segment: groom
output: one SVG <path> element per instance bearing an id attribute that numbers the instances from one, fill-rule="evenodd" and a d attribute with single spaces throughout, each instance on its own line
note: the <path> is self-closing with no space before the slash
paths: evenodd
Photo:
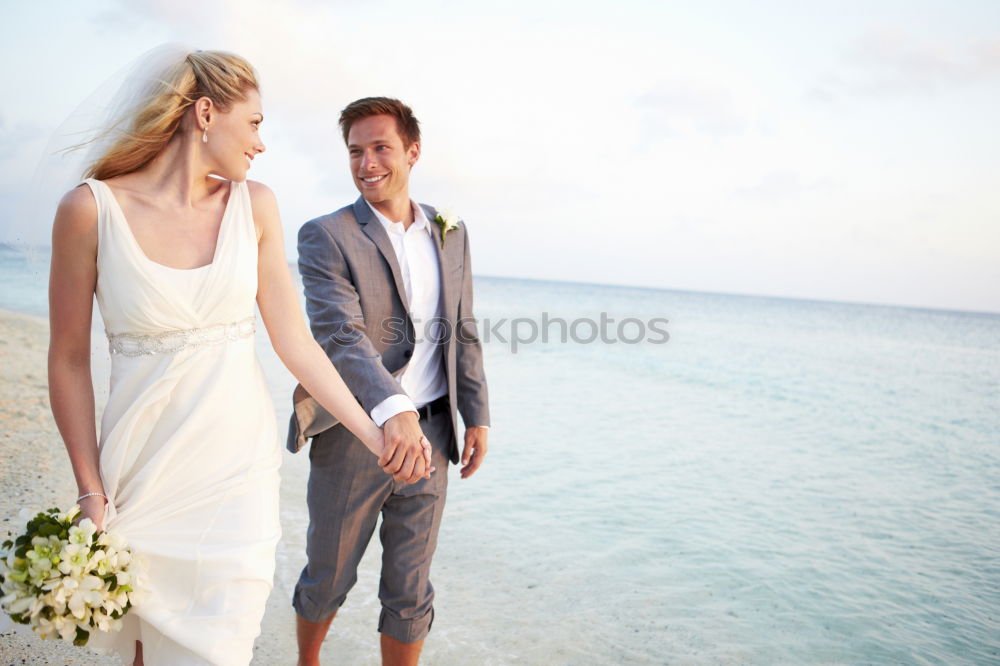
<path id="1" fill-rule="evenodd" d="M 298 388 L 288 445 L 295 452 L 314 434 L 307 500 L 310 516 L 307 543 L 308 560 L 294 592 L 300 665 L 318 664 L 320 647 L 337 610 L 356 581 L 356 570 L 381 512 L 382 567 L 379 597 L 383 606 L 378 625 L 383 664 L 416 664 L 434 616 L 429 572 L 445 503 L 448 461 L 459 463 L 457 411 L 465 425 L 461 478 L 469 478 L 481 465 L 487 452 L 489 413 L 481 347 L 473 317 L 471 265 L 465 223 L 449 224 L 432 206 L 414 204 L 409 195 L 409 173 L 421 154 L 419 126 L 409 107 L 395 99 L 376 97 L 357 100 L 341 111 L 340 124 L 349 153 L 351 174 L 361 195 L 353 204 L 304 224 L 299 233 L 299 262 L 312 332 L 370 417 L 384 428 L 387 451 L 377 460 L 356 437 L 326 414 Z M 433 473 L 427 479 L 421 437 L 431 441 Z"/>

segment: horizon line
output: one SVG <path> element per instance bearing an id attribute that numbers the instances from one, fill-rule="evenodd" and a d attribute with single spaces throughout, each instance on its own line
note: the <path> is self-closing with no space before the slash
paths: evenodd
<path id="1" fill-rule="evenodd" d="M 909 310 L 995 317 L 1000 315 L 1000 311 L 964 309 L 953 307 L 947 307 L 898 303 L 844 300 L 745 292 L 731 292 L 619 283 L 607 283 L 583 281 L 481 274 L 473 273 L 474 278 L 513 280 L 559 284 L 566 284 L 669 292 L 701 295 L 795 301 L 807 303 L 860 306 L 878 308 L 896 308 Z"/>
<path id="2" fill-rule="evenodd" d="M 621 288 L 703 295 L 795 301 L 803 303 L 807 303 L 907 309 L 917 311 L 985 316 L 990 317 L 1000 316 L 1000 310 L 965 309 L 963 308 L 870 301 L 842 300 L 835 299 L 746 292 L 733 292 L 691 289 L 663 286 L 606 282 L 598 282 L 517 276 L 482 274 L 473 272 L 473 277 L 479 278 L 512 280 L 556 284 L 567 284 L 617 288 Z M 0 248 L 9 248 L 13 249 L 26 248 L 52 250 L 50 245 L 0 241 Z M 289 267 L 297 266 L 297 259 L 287 261 Z"/>

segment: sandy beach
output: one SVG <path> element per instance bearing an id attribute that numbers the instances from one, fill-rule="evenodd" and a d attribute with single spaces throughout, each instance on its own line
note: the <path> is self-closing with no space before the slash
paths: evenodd
<path id="1" fill-rule="evenodd" d="M 0 420 L 4 425 L 0 434 L 0 517 L 5 537 L 7 531 L 15 532 L 24 527 L 18 513 L 25 507 L 33 510 L 56 506 L 65 507 L 74 500 L 76 489 L 71 468 L 49 408 L 46 362 L 48 339 L 48 323 L 43 319 L 0 310 L 0 367 L 3 371 L 0 387 Z M 119 659 L 99 656 L 59 641 L 41 641 L 31 634 L 17 633 L 0 634 L 0 665 L 71 664 L 75 666 L 121 664 Z M 276 587 L 269 600 L 261 635 L 256 642 L 254 664 L 290 664 L 295 662 L 294 619 L 287 590 Z M 107 360 L 94 353 L 95 376 Z M 96 393 L 98 413 L 103 406 L 104 396 L 99 389 Z M 104 343 L 102 338 L 94 341 L 98 347 Z"/>
<path id="2" fill-rule="evenodd" d="M 0 310 L 0 418 L 4 424 L 0 454 L 0 519 L 11 531 L 22 529 L 25 521 L 18 516 L 23 508 L 38 510 L 54 506 L 66 507 L 77 495 L 69 462 L 49 408 L 47 385 L 48 322 L 40 317 Z M 435 601 L 435 612 L 444 618 L 456 618 L 436 625 L 434 640 L 424 648 L 424 664 L 463 664 L 472 662 L 486 664 L 510 663 L 508 659 L 493 656 L 489 641 L 481 642 L 482 620 L 471 627 L 459 619 L 486 612 L 476 594 L 465 595 L 462 591 L 475 588 L 476 572 L 467 569 L 469 518 L 478 514 L 463 508 L 463 496 L 474 497 L 482 491 L 482 480 L 471 485 L 456 482 L 450 492 L 450 521 L 443 530 L 435 570 L 444 584 Z M 276 572 L 262 627 L 254 649 L 253 666 L 295 664 L 295 620 L 290 598 L 305 558 L 305 539 L 308 520 L 305 497 L 310 458 L 304 454 L 292 455 L 282 447 L 281 504 L 282 537 L 276 553 Z M 378 598 L 381 547 L 376 537 L 359 565 L 358 580 L 322 647 L 323 662 L 373 666 L 380 663 L 377 627 L 380 605 Z M 55 641 L 40 641 L 31 632 L 0 633 L 0 666 L 47 664 L 121 664 L 120 660 L 101 656 Z M 262 326 L 258 328 L 257 352 L 268 382 L 279 425 L 287 422 L 294 380 L 272 351 Z M 106 401 L 110 362 L 99 316 L 95 311 L 91 356 L 98 416 Z"/>

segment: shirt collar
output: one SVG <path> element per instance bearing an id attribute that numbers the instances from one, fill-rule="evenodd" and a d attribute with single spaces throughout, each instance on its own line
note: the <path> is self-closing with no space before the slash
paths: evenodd
<path id="1" fill-rule="evenodd" d="M 392 234 L 403 235 L 406 231 L 402 222 L 392 222 L 369 202 L 366 199 L 365 202 L 388 233 Z M 432 231 L 428 220 L 421 206 L 411 200 L 410 204 L 414 215 L 414 221 L 410 228 L 422 229 L 427 229 L 429 234 Z"/>

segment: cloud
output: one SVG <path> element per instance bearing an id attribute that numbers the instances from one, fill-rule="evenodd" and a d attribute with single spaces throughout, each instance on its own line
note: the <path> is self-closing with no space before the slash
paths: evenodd
<path id="1" fill-rule="evenodd" d="M 213 48 L 199 43 L 218 35 L 241 9 L 229 0 L 219 2 L 197 2 L 193 0 L 143 0 L 137 3 L 124 0 L 112 0 L 112 5 L 94 17 L 97 25 L 107 30 L 136 30 L 153 26 L 170 32 L 196 48 Z M 248 2 L 242 11 L 252 11 L 252 3 Z"/>
<path id="2" fill-rule="evenodd" d="M 33 244 L 43 244 L 49 241 L 51 217 L 49 209 L 39 206 L 32 208 L 28 199 L 28 194 L 33 194 L 37 184 L 31 175 L 37 167 L 49 133 L 40 126 L 22 121 L 10 122 L 0 116 L 0 242 L 9 242 Z"/>
<path id="3" fill-rule="evenodd" d="M 639 96 L 637 103 L 644 112 L 647 128 L 658 134 L 674 135 L 694 132 L 716 136 L 728 136 L 742 133 L 746 127 L 746 121 L 737 110 L 733 94 L 729 89 L 700 80 L 675 78 L 661 81 Z"/>
<path id="4" fill-rule="evenodd" d="M 793 172 L 784 170 L 770 172 L 761 177 L 758 182 L 748 187 L 735 188 L 733 195 L 736 199 L 742 198 L 770 202 L 792 198 L 808 193 L 824 189 L 830 187 L 830 181 L 826 179 L 815 180 L 808 182 L 803 181 L 799 175 Z"/>
<path id="5" fill-rule="evenodd" d="M 341 107 L 370 93 L 396 95 L 414 107 L 424 129 L 423 156 L 414 172 L 411 191 L 418 200 L 453 206 L 470 224 L 477 273 L 785 294 L 911 301 L 923 298 L 915 287 L 883 287 L 877 278 L 885 265 L 903 266 L 916 285 L 928 247 L 937 252 L 937 261 L 996 274 L 995 235 L 982 236 L 996 215 L 992 186 L 995 145 L 982 92 L 998 73 L 1000 40 L 938 39 L 887 29 L 858 33 L 850 25 L 773 25 L 793 32 L 734 40 L 712 20 L 703 34 L 677 16 L 672 30 L 661 12 L 636 5 L 619 20 L 595 7 L 566 15 L 560 5 L 530 0 L 487 13 L 436 0 L 418 6 L 392 0 L 349 4 L 310 0 L 221 0 L 204 4 L 192 0 L 97 0 L 53 27 L 42 9 L 22 24 L 26 39 L 50 38 L 49 66 L 35 69 L 32 80 L 5 71 L 6 87 L 50 96 L 4 104 L 0 132 L 0 214 L 21 195 L 41 148 L 31 149 L 28 125 L 40 127 L 42 143 L 67 112 L 110 72 L 158 42 L 180 40 L 195 47 L 228 49 L 247 57 L 260 72 L 266 119 L 262 134 L 268 149 L 250 173 L 277 191 L 292 256 L 299 224 L 356 198 L 336 120 Z M 912 128 L 938 122 L 943 109 L 976 110 L 942 126 L 948 133 L 913 133 Z M 0 230 L 0 241 L 35 230 L 29 216 Z M 865 97 L 866 103 L 844 114 L 815 109 Z M 953 198 L 937 203 L 923 201 L 920 193 L 945 193 Z M 936 93 L 935 103 L 912 104 L 907 97 Z M 946 293 L 925 302 L 949 303 Z M 67 75 L 67 60 L 81 65 Z"/>
<path id="6" fill-rule="evenodd" d="M 804 94 L 808 101 L 826 103 L 843 96 L 931 95 L 959 87 L 973 85 L 1000 78 L 1000 38 L 953 41 L 923 38 L 897 27 L 888 26 L 868 31 L 856 39 L 846 50 L 835 72 L 829 72 Z"/>

